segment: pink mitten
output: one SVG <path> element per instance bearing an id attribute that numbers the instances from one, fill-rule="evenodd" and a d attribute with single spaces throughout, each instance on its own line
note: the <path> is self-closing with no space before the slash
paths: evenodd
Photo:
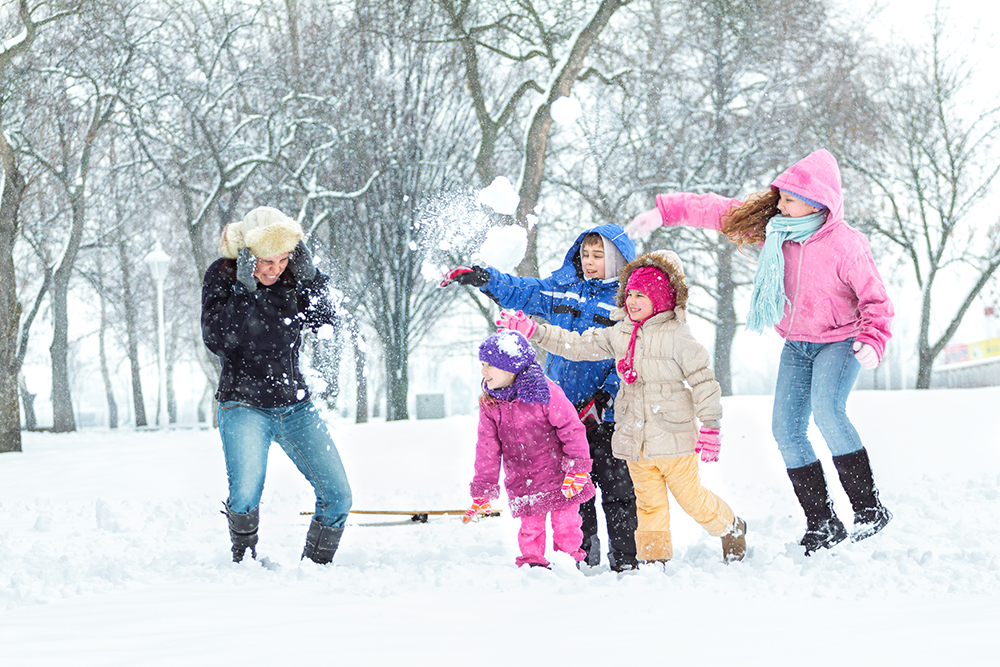
<path id="1" fill-rule="evenodd" d="M 639 214 L 631 221 L 624 228 L 627 234 L 631 238 L 647 238 L 654 231 L 663 225 L 663 219 L 659 210 L 655 208 Z"/>
<path id="2" fill-rule="evenodd" d="M 878 366 L 880 362 L 878 355 L 874 348 L 868 344 L 855 341 L 853 345 L 854 354 L 857 360 L 865 370 L 871 370 Z"/>
<path id="3" fill-rule="evenodd" d="M 486 498 L 474 498 L 471 507 L 463 516 L 463 523 L 467 523 L 477 521 L 481 518 L 490 514 L 491 510 L 490 501 Z"/>
<path id="4" fill-rule="evenodd" d="M 571 498 L 581 492 L 588 479 L 587 473 L 568 473 L 565 477 L 561 488 L 562 494 L 567 498 Z"/>
<path id="5" fill-rule="evenodd" d="M 530 339 L 537 328 L 537 324 L 519 310 L 514 314 L 510 314 L 504 311 L 500 312 L 500 319 L 496 321 L 498 327 L 498 331 L 502 331 L 506 329 L 514 330 L 522 333 L 525 337 Z"/>
<path id="6" fill-rule="evenodd" d="M 719 429 L 711 429 L 702 427 L 700 430 L 696 451 L 701 453 L 701 461 L 706 462 L 717 462 L 719 458 L 719 454 L 721 446 L 720 433 Z"/>

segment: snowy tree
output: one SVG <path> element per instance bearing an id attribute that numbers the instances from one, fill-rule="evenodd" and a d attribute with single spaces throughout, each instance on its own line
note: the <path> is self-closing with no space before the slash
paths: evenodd
<path id="1" fill-rule="evenodd" d="M 342 105 L 337 152 L 330 166 L 339 176 L 336 181 L 356 190 L 367 188 L 362 196 L 326 202 L 332 209 L 327 225 L 331 252 L 336 261 L 330 272 L 336 285 L 344 292 L 347 311 L 355 313 L 378 337 L 385 369 L 386 418 L 392 420 L 408 418 L 409 355 L 443 315 L 459 293 L 437 289 L 437 281 L 426 273 L 449 229 L 423 214 L 433 197 L 466 190 L 467 166 L 471 160 L 471 116 L 464 111 L 462 92 L 447 59 L 447 50 L 432 43 L 403 37 L 427 30 L 427 18 L 417 11 L 403 11 L 381 3 L 358 4 L 354 28 L 344 36 L 356 64 L 342 87 L 351 91 L 350 104 Z"/>
<path id="2" fill-rule="evenodd" d="M 1000 131 L 1000 110 L 993 100 L 976 100 L 973 72 L 962 54 L 944 47 L 945 24 L 940 12 L 935 15 L 929 47 L 911 48 L 889 60 L 881 60 L 871 74 L 872 86 L 877 92 L 873 111 L 877 132 L 866 146 L 844 151 L 847 165 L 864 176 L 878 197 L 866 220 L 868 230 L 894 248 L 921 290 L 916 388 L 929 389 L 934 360 L 951 340 L 975 299 L 990 285 L 1000 266 L 1000 219 L 994 211 L 980 205 L 989 194 L 1000 170 L 995 151 Z"/>
<path id="3" fill-rule="evenodd" d="M 484 185 L 488 185 L 504 166 L 514 163 L 519 173 L 517 188 L 520 199 L 515 215 L 516 221 L 528 230 L 528 243 L 524 258 L 516 271 L 522 276 L 538 276 L 537 227 L 531 223 L 540 199 L 550 132 L 553 124 L 552 107 L 561 98 L 569 96 L 575 83 L 582 78 L 602 75 L 586 65 L 588 54 L 615 13 L 632 0 L 582 0 L 551 2 L 524 0 L 477 2 L 473 0 L 436 0 L 448 22 L 447 29 L 462 52 L 465 80 L 479 124 L 480 134 L 476 171 Z M 507 148 L 511 155 L 501 158 L 499 142 L 504 132 L 521 145 Z M 534 96 L 536 102 L 526 109 L 529 95 Z"/>
<path id="4" fill-rule="evenodd" d="M 638 180 L 648 194 L 635 202 L 635 212 L 652 206 L 650 195 L 672 191 L 712 192 L 738 198 L 766 188 L 778 171 L 815 148 L 814 117 L 826 115 L 824 100 L 806 99 L 806 92 L 827 79 L 825 73 L 841 64 L 847 38 L 838 37 L 828 24 L 826 3 L 800 0 L 738 2 L 734 0 L 685 0 L 669 5 L 671 15 L 655 2 L 648 21 L 642 21 L 644 50 L 633 56 L 638 76 L 633 79 L 646 119 L 635 126 L 630 144 L 637 147 Z M 735 309 L 737 289 L 751 283 L 752 266 L 737 254 L 735 247 L 717 232 L 687 229 L 660 232 L 645 247 L 660 247 L 669 232 L 672 247 L 681 242 L 690 284 L 700 290 L 700 297 L 692 299 L 691 312 L 715 324 L 714 369 L 725 396 L 732 394 L 731 350 L 739 323 Z"/>
<path id="5" fill-rule="evenodd" d="M 10 86 L 14 60 L 30 51 L 41 28 L 47 24 L 64 19 L 72 13 L 72 7 L 62 7 L 57 3 L 32 3 L 27 0 L 17 2 L 17 16 L 2 15 L 5 22 L 3 33 L 6 37 L 0 46 L 0 84 L 4 100 L 0 115 L 0 155 L 3 171 L 0 192 L 0 452 L 21 451 L 20 425 L 17 381 L 24 356 L 19 329 L 22 311 L 17 295 L 17 282 L 14 267 L 14 247 L 18 233 L 20 209 L 27 185 L 21 169 L 20 157 L 8 136 L 9 109 L 18 103 L 10 101 L 20 98 Z"/>
<path id="6" fill-rule="evenodd" d="M 51 290 L 53 336 L 50 351 L 52 376 L 53 430 L 57 432 L 74 431 L 76 427 L 70 387 L 69 350 L 69 295 L 80 250 L 87 230 L 90 176 L 100 157 L 103 136 L 118 106 L 120 89 L 129 70 L 136 46 L 126 39 L 114 40 L 109 35 L 129 36 L 130 5 L 115 6 L 116 12 L 98 3 L 92 3 L 80 14 L 76 30 L 58 35 L 48 41 L 48 45 L 57 56 L 53 63 L 38 62 L 38 81 L 30 93 L 39 111 L 18 131 L 22 153 L 42 167 L 47 177 L 58 190 L 66 209 L 62 228 L 51 228 L 48 242 L 57 244 Z"/>

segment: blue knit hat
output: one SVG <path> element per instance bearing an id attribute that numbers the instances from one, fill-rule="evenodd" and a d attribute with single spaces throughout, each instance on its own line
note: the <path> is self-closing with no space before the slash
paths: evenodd
<path id="1" fill-rule="evenodd" d="M 487 363 L 497 368 L 517 375 L 512 386 L 516 391 L 517 396 L 522 402 L 547 404 L 550 398 L 547 380 L 543 370 L 537 360 L 535 351 L 522 333 L 512 330 L 505 330 L 492 335 L 479 346 L 479 360 Z M 494 391 L 489 392 L 498 397 L 505 397 Z"/>
<path id="2" fill-rule="evenodd" d="M 790 190 L 784 189 L 785 192 L 794 196 L 802 201 L 807 204 L 815 208 L 820 209 L 827 209 L 829 207 L 815 200 L 806 197 Z"/>

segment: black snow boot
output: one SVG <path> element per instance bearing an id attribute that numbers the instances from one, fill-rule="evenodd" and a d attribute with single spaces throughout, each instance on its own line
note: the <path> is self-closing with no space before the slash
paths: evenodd
<path id="1" fill-rule="evenodd" d="M 592 535 L 583 537 L 582 548 L 585 553 L 585 557 L 584 564 L 590 567 L 596 567 L 600 564 L 601 556 L 601 543 L 598 535 Z"/>
<path id="2" fill-rule="evenodd" d="M 311 522 L 307 534 L 305 546 L 301 559 L 308 558 L 317 564 L 330 564 L 337 550 L 344 528 L 325 526 L 318 522 L 314 517 Z"/>
<path id="3" fill-rule="evenodd" d="M 817 461 L 806 466 L 787 469 L 787 473 L 793 485 L 794 491 L 805 514 L 807 522 L 807 529 L 799 544 L 804 547 L 807 556 L 822 548 L 830 548 L 846 539 L 848 535 L 844 525 L 836 515 L 830 498 L 821 463 Z"/>
<path id="4" fill-rule="evenodd" d="M 243 514 L 234 512 L 224 503 L 225 509 L 222 513 L 227 516 L 232 546 L 233 562 L 241 562 L 248 548 L 251 552 L 252 558 L 256 559 L 256 552 L 255 548 L 258 541 L 259 507 L 255 507 L 249 513 Z"/>
<path id="5" fill-rule="evenodd" d="M 881 504 L 878 491 L 875 485 L 868 455 L 866 449 L 863 448 L 855 452 L 833 458 L 841 483 L 850 500 L 855 514 L 854 521 L 854 529 L 851 535 L 852 542 L 857 542 L 872 536 L 885 527 L 892 518 L 892 514 Z"/>

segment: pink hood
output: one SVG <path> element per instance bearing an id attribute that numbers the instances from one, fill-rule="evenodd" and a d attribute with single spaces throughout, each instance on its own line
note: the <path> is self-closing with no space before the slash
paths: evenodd
<path id="1" fill-rule="evenodd" d="M 771 188 L 785 191 L 804 196 L 825 205 L 830 212 L 826 223 L 842 221 L 844 217 L 844 210 L 840 170 L 834 156 L 825 149 L 820 149 L 792 165 L 772 182 Z"/>

